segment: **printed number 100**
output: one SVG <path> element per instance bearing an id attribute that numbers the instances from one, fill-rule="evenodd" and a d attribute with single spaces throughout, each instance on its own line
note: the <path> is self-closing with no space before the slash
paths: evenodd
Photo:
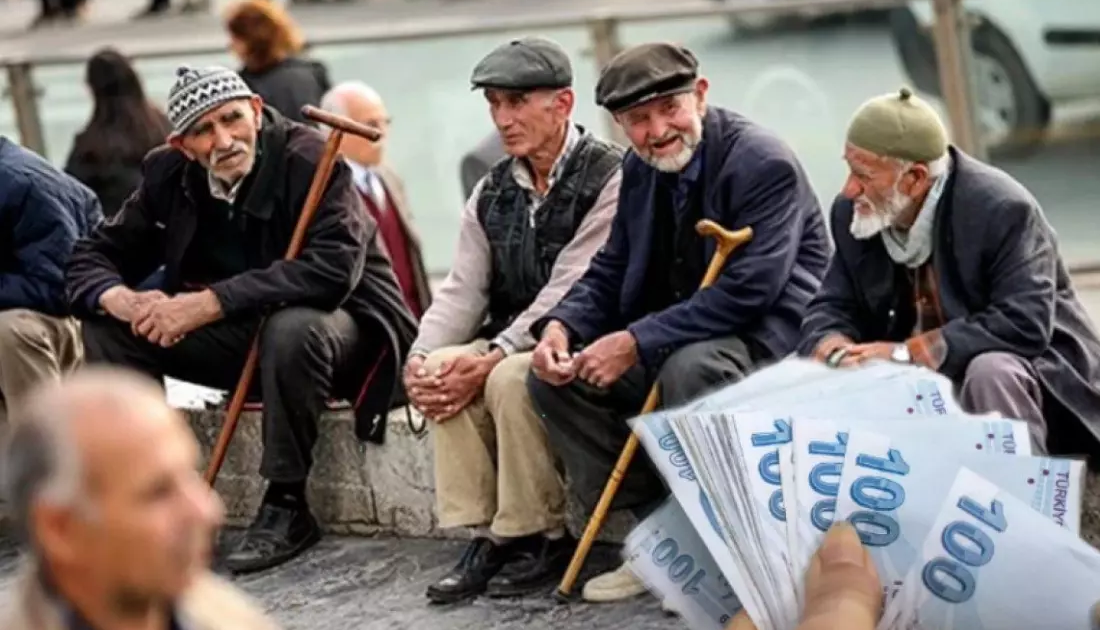
<path id="1" fill-rule="evenodd" d="M 699 585 L 706 576 L 706 571 L 702 569 L 695 570 L 695 559 L 689 554 L 680 554 L 677 542 L 672 538 L 665 538 L 656 545 L 651 554 L 655 565 L 662 568 L 667 568 L 669 578 L 675 584 L 683 583 L 682 592 L 688 595 L 693 595 L 699 593 Z"/>
<path id="2" fill-rule="evenodd" d="M 991 561 L 994 555 L 994 543 L 988 534 L 973 523 L 959 520 L 948 523 L 941 536 L 942 544 L 950 557 L 937 557 L 926 564 L 922 571 L 922 581 L 929 591 L 938 598 L 952 604 L 960 604 L 970 599 L 975 592 L 976 580 L 970 569 L 981 567 Z M 1004 532 L 1007 526 L 1002 503 L 994 499 L 988 509 L 969 497 L 964 496 L 959 499 L 957 507 L 991 529 L 999 533 Z"/>
<path id="3" fill-rule="evenodd" d="M 857 529 L 864 544 L 871 546 L 886 546 L 894 542 L 900 534 L 900 527 L 897 521 L 885 512 L 895 510 L 904 503 L 905 495 L 904 488 L 894 480 L 876 475 L 868 475 L 857 478 L 850 488 L 851 497 L 863 510 L 852 513 L 848 519 Z M 858 455 L 856 459 L 857 466 L 900 476 L 908 474 L 910 468 L 896 449 L 889 449 L 886 459 L 863 454 Z"/>

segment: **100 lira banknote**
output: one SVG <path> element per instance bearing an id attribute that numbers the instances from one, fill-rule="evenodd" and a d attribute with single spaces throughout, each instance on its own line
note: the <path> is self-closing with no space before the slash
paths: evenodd
<path id="1" fill-rule="evenodd" d="M 983 475 L 1054 522 L 1076 533 L 1079 528 L 1081 499 L 1084 487 L 1085 464 L 1078 460 L 987 454 L 987 441 L 969 445 L 957 442 L 945 442 L 941 436 L 932 433 L 920 438 L 909 437 L 901 439 L 870 431 L 852 430 L 849 434 L 842 475 L 839 483 L 835 518 L 849 521 L 855 526 L 875 563 L 888 598 L 892 598 L 902 585 L 902 580 L 915 563 L 945 494 L 950 488 L 960 468 L 966 467 Z"/>
<path id="2" fill-rule="evenodd" d="M 888 605 L 879 628 L 885 630 L 1095 630 L 1097 603 L 1100 599 L 1100 553 L 1069 531 L 987 478 L 967 468 L 960 469 L 947 492 L 902 589 Z"/>
<path id="3" fill-rule="evenodd" d="M 665 606 L 679 614 L 690 630 L 724 630 L 732 618 L 741 608 L 740 602 L 685 513 L 676 501 L 670 499 L 633 529 L 624 542 L 624 556 L 633 572 L 644 582 L 651 591 L 663 598 Z"/>

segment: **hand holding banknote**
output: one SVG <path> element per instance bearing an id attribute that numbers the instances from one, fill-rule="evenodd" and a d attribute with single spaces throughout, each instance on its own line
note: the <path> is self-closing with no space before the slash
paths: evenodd
<path id="1" fill-rule="evenodd" d="M 806 574 L 806 603 L 798 630 L 873 630 L 878 620 L 882 605 L 881 587 L 874 564 L 853 527 L 843 522 L 831 528 L 814 557 Z M 742 611 L 733 620 L 726 630 L 757 630 L 746 612 Z"/>

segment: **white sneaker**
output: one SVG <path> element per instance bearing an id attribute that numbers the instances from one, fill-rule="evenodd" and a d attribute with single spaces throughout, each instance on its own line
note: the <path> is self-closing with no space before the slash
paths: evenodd
<path id="1" fill-rule="evenodd" d="M 634 575 L 627 565 L 623 564 L 618 569 L 598 576 L 588 581 L 584 586 L 582 596 L 585 601 L 592 602 L 612 602 L 631 598 L 647 592 L 645 585 Z"/>

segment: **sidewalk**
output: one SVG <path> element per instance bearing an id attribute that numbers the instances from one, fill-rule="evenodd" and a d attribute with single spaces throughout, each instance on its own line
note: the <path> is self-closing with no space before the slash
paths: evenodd
<path id="1" fill-rule="evenodd" d="M 462 551 L 462 542 L 382 539 L 354 539 L 330 537 L 301 557 L 271 571 L 236 579 L 236 584 L 254 596 L 285 630 L 384 630 L 407 629 L 442 630 L 576 630 L 627 628 L 631 630 L 664 630 L 683 627 L 682 622 L 661 612 L 657 599 L 645 596 L 619 603 L 596 605 L 577 603 L 558 605 L 549 596 L 501 600 L 479 599 L 469 603 L 442 607 L 428 605 L 424 590 L 455 563 Z M 14 544 L 0 536 L 0 596 L 9 594 L 17 562 Z M 614 549 L 600 546 L 594 549 L 585 574 L 610 566 L 616 561 Z M 5 597 L 0 597 L 0 614 L 6 604 Z"/>

